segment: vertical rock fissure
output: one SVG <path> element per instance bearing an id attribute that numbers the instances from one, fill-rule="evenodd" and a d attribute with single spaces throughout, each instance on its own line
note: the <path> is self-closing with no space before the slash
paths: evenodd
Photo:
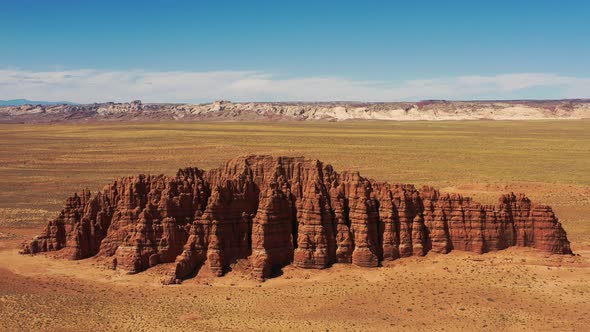
<path id="1" fill-rule="evenodd" d="M 384 224 L 382 220 L 382 218 L 380 214 L 380 204 L 378 200 L 375 200 L 375 208 L 377 216 L 376 220 L 377 242 L 378 254 L 377 252 L 379 266 L 384 259 L 383 247 L 384 241 L 383 242 L 384 230 Z"/>
<path id="2" fill-rule="evenodd" d="M 294 248 L 295 249 L 297 249 L 298 245 L 298 226 L 297 211 L 297 207 L 295 202 L 296 198 L 291 194 L 289 198 L 291 202 L 292 216 L 292 222 L 291 220 L 292 228 L 292 240 Z"/>

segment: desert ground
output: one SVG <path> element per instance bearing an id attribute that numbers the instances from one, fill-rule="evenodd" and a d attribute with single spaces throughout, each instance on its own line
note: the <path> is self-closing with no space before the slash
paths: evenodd
<path id="1" fill-rule="evenodd" d="M 354 122 L 212 123 L 123 123 L 34 125 L 0 124 L 0 331 L 81 331 L 112 330 L 149 331 L 182 330 L 274 331 L 293 330 L 329 331 L 426 330 L 542 331 L 549 330 L 586 331 L 590 328 L 590 171 L 590 120 L 559 120 L 555 121 Z M 322 271 L 285 268 L 282 276 L 260 283 L 250 279 L 241 261 L 223 278 L 195 277 L 179 285 L 161 286 L 157 267 L 135 275 L 126 275 L 107 269 L 92 258 L 79 261 L 59 260 L 40 255 L 34 257 L 17 255 L 19 242 L 30 237 L 58 213 L 66 197 L 84 187 L 95 191 L 119 176 L 143 173 L 173 174 L 181 166 L 212 168 L 233 156 L 248 154 L 301 155 L 330 163 L 337 169 L 356 169 L 366 176 L 394 182 L 434 185 L 444 191 L 460 192 L 484 203 L 494 203 L 502 192 L 526 192 L 534 202 L 551 205 L 567 231 L 575 256 L 552 256 L 533 249 L 517 248 L 481 255 L 455 251 L 447 255 L 430 253 L 425 257 L 400 259 L 373 270 L 339 264 Z"/>

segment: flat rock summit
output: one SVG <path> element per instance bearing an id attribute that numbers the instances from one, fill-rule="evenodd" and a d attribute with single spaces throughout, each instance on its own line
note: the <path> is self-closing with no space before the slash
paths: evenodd
<path id="1" fill-rule="evenodd" d="M 422 256 L 429 252 L 446 253 L 455 250 L 483 253 L 514 246 L 531 247 L 553 254 L 571 254 L 570 244 L 562 226 L 549 206 L 533 204 L 524 194 L 503 194 L 496 205 L 482 205 L 458 194 L 442 193 L 431 187 L 416 188 L 408 184 L 391 184 L 366 178 L 355 172 L 337 172 L 329 164 L 300 157 L 280 157 L 251 155 L 234 158 L 218 168 L 207 170 L 192 168 L 179 169 L 175 176 L 143 175 L 120 178 L 94 194 L 85 190 L 67 199 L 64 207 L 56 218 L 49 223 L 41 234 L 23 244 L 21 254 L 52 252 L 55 256 L 73 259 L 82 259 L 95 256 L 104 260 L 110 267 L 131 273 L 139 272 L 165 262 L 163 283 L 178 283 L 204 269 L 216 276 L 222 276 L 238 260 L 247 260 L 254 277 L 262 280 L 272 276 L 283 267 L 290 264 L 301 268 L 322 269 L 337 263 L 348 263 L 363 267 L 378 267 L 381 262 L 411 256 Z"/>
<path id="2" fill-rule="evenodd" d="M 590 118 L 590 99 L 572 99 L 568 100 L 525 100 L 503 101 L 454 101 L 434 100 L 417 102 L 369 103 L 340 102 L 306 103 L 299 102 L 289 103 L 282 102 L 272 103 L 234 103 L 227 101 L 221 101 L 205 104 L 143 104 L 140 100 L 127 103 L 100 103 L 80 105 L 63 104 L 59 105 L 36 105 L 0 106 L 0 122 L 9 123 L 41 123 L 119 121 L 137 121 L 141 122 L 160 121 L 301 121 L 312 120 L 336 121 L 351 120 L 527 120 L 550 119 L 577 119 Z"/>

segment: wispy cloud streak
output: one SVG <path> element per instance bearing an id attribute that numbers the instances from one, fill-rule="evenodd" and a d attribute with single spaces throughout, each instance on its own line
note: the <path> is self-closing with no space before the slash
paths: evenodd
<path id="1" fill-rule="evenodd" d="M 139 70 L 119 71 L 109 71 L 89 69 L 52 71 L 35 71 L 16 69 L 2 69 L 0 73 L 0 99 L 25 98 L 43 100 L 66 100 L 81 103 L 140 99 L 146 102 L 200 102 L 224 99 L 235 101 L 330 101 L 334 100 L 389 101 L 432 99 L 473 99 L 484 95 L 496 99 L 514 98 L 531 89 L 543 89 L 551 91 L 551 98 L 573 98 L 590 97 L 590 79 L 546 73 L 520 73 L 485 76 L 464 76 L 403 81 L 399 82 L 353 80 L 340 77 L 307 77 L 279 78 L 269 73 L 250 71 L 224 71 L 194 72 L 172 71 L 164 72 Z"/>

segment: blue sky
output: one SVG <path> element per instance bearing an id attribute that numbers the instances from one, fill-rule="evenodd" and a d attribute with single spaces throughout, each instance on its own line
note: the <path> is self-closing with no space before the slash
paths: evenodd
<path id="1" fill-rule="evenodd" d="M 18 98 L 64 100 L 81 102 L 141 99 L 148 101 L 198 102 L 224 98 L 234 100 L 377 100 L 554 98 L 590 97 L 590 1 L 227 1 L 53 1 L 0 0 L 0 99 Z"/>

